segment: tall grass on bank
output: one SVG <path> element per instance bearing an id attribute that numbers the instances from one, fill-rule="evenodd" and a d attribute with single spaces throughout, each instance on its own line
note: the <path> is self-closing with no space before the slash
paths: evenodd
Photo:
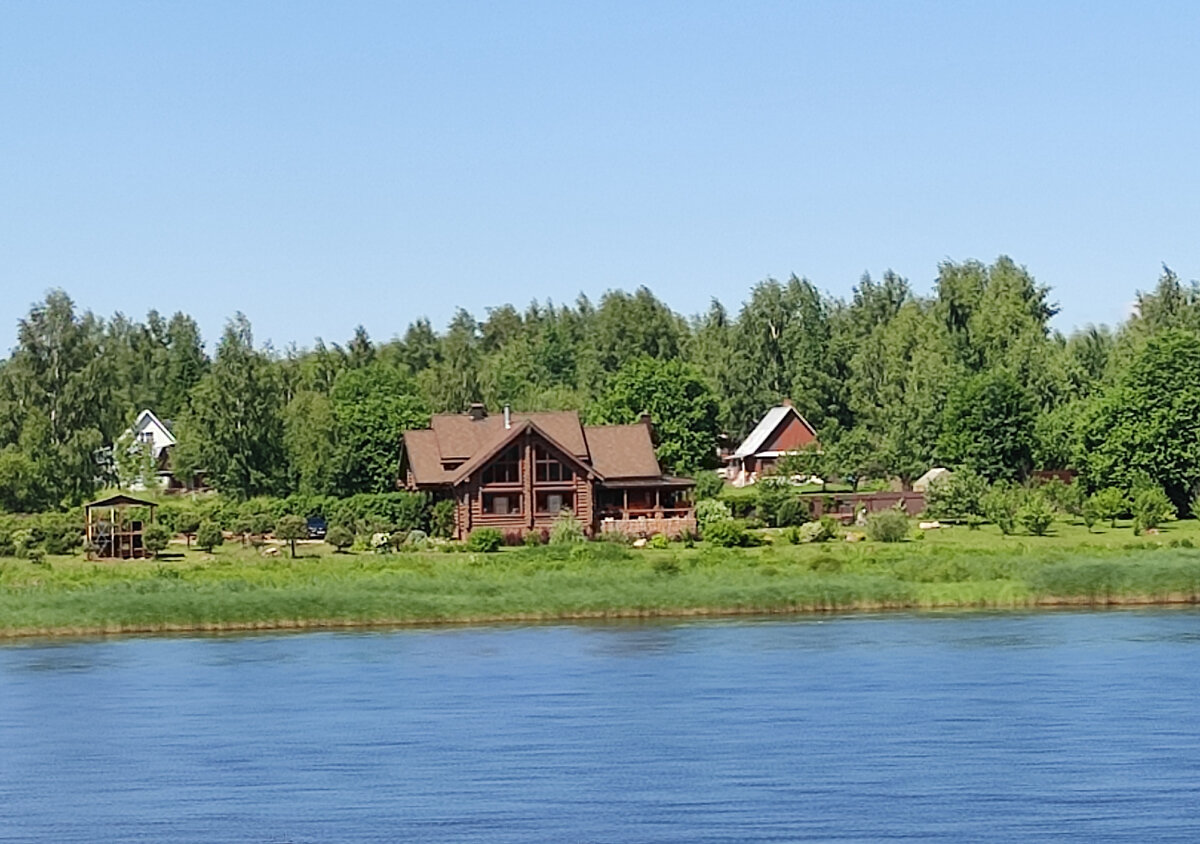
<path id="1" fill-rule="evenodd" d="M 643 551 L 596 542 L 590 545 L 523 548 L 492 554 L 405 553 L 379 556 L 366 554 L 265 559 L 235 548 L 163 562 L 89 563 L 76 558 L 50 558 L 49 565 L 11 559 L 0 560 L 0 635 L 20 634 L 223 629 L 686 614 L 846 610 L 858 608 L 1022 607 L 1045 603 L 1107 603 L 1127 600 L 1196 601 L 1200 593 L 1200 551 L 1149 545 L 1130 548 L 1051 549 L 1036 555 L 1019 546 L 988 549 L 909 543 L 899 546 L 833 544 L 739 549 L 696 548 Z"/>

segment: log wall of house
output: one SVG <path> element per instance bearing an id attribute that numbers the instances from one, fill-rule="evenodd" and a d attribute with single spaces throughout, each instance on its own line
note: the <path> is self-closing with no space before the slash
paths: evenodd
<path id="1" fill-rule="evenodd" d="M 591 526 L 593 519 L 592 481 L 579 470 L 576 460 L 565 455 L 539 437 L 527 434 L 521 442 L 521 479 L 519 483 L 483 484 L 482 477 L 487 465 L 481 467 L 464 483 L 459 487 L 456 495 L 458 538 L 466 538 L 472 530 L 481 527 L 492 527 L 505 532 L 524 532 L 536 529 L 549 529 L 558 517 L 557 513 L 536 513 L 536 497 L 539 492 L 559 492 L 574 495 L 574 514 L 584 525 Z M 536 482 L 535 477 L 535 447 L 540 447 L 549 452 L 572 470 L 572 480 L 559 482 Z M 484 493 L 493 494 L 521 494 L 521 507 L 519 512 L 501 514 L 484 512 L 483 497 Z"/>

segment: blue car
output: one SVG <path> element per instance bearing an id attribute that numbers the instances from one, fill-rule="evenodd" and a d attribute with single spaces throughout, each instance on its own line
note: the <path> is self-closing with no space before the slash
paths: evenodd
<path id="1" fill-rule="evenodd" d="M 307 518 L 307 530 L 309 539 L 324 539 L 327 531 L 327 524 L 325 518 L 315 516 Z"/>

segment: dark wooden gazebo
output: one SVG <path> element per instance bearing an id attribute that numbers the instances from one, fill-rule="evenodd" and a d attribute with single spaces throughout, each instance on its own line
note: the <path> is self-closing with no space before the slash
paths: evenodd
<path id="1" fill-rule="evenodd" d="M 144 546 L 143 537 L 145 526 L 154 523 L 157 504 L 125 494 L 116 494 L 85 505 L 86 535 L 86 548 L 89 559 L 135 559 L 149 556 Z M 134 518 L 131 509 L 146 509 L 146 519 Z"/>

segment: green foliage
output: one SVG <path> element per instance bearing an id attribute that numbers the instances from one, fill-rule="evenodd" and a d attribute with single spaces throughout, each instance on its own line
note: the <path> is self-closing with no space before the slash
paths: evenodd
<path id="1" fill-rule="evenodd" d="M 1139 526 L 1145 529 L 1156 528 L 1164 522 L 1176 517 L 1176 512 L 1172 503 L 1164 491 L 1156 486 L 1139 490 L 1133 500 L 1131 509 L 1135 520 Z"/>
<path id="2" fill-rule="evenodd" d="M 154 556 L 166 549 L 169 543 L 171 534 L 168 528 L 161 524 L 156 524 L 146 525 L 143 531 L 143 547 Z"/>
<path id="3" fill-rule="evenodd" d="M 655 534 L 647 540 L 647 547 L 656 550 L 664 550 L 670 547 L 669 539 L 663 534 Z"/>
<path id="4" fill-rule="evenodd" d="M 720 431 L 717 402 L 701 373 L 692 366 L 678 359 L 666 361 L 643 357 L 629 362 L 613 375 L 603 395 L 589 410 L 589 418 L 596 423 L 630 424 L 637 421 L 642 412 L 650 413 L 653 435 L 660 464 L 668 472 L 689 473 L 715 465 L 717 436 Z"/>
<path id="5" fill-rule="evenodd" d="M 1023 479 L 1031 470 L 1035 414 L 1030 396 L 1011 373 L 1002 370 L 985 372 L 963 381 L 952 390 L 946 401 L 939 451 L 949 462 L 970 468 L 990 481 Z"/>
<path id="6" fill-rule="evenodd" d="M 1054 512 L 1049 505 L 1044 494 L 1039 491 L 1033 491 L 1025 493 L 1018 515 L 1018 519 L 1022 526 L 1033 536 L 1044 536 L 1054 521 Z"/>
<path id="7" fill-rule="evenodd" d="M 1010 535 L 1015 532 L 1018 514 L 1022 504 L 1022 495 L 1020 489 L 1009 484 L 1003 483 L 998 483 L 991 486 L 981 500 L 984 516 L 999 528 L 1004 535 Z"/>
<path id="8" fill-rule="evenodd" d="M 1116 520 L 1129 510 L 1129 502 L 1124 492 L 1116 487 L 1107 487 L 1092 494 L 1086 502 L 1098 520 L 1108 520 L 1111 527 L 1116 527 Z"/>
<path id="9" fill-rule="evenodd" d="M 472 531 L 468 539 L 467 548 L 473 552 L 491 553 L 499 550 L 503 544 L 503 535 L 498 529 L 487 527 L 481 527 Z"/>
<path id="10" fill-rule="evenodd" d="M 864 529 L 867 536 L 872 541 L 889 543 L 900 542 L 907 538 L 909 530 L 909 521 L 906 515 L 896 510 L 884 510 L 868 515 L 865 524 Z"/>
<path id="11" fill-rule="evenodd" d="M 289 543 L 291 557 L 296 558 L 296 541 L 306 539 L 308 535 L 307 522 L 305 518 L 298 515 L 291 514 L 280 517 L 276 523 L 274 532 L 277 538 Z"/>
<path id="12" fill-rule="evenodd" d="M 586 542 L 586 536 L 583 525 L 570 510 L 563 510 L 554 521 L 549 532 L 549 545 L 571 545 Z"/>
<path id="13" fill-rule="evenodd" d="M 745 547 L 755 544 L 754 539 L 747 531 L 743 523 L 732 518 L 712 522 L 702 529 L 703 538 L 706 543 L 719 547 Z"/>
<path id="14" fill-rule="evenodd" d="M 1193 490 L 1200 484 L 1200 334 L 1176 330 L 1166 330 L 1148 339 L 1122 372 L 1116 384 L 1092 405 L 1082 424 L 1076 459 L 1091 488 L 1114 487 L 1129 490 L 1135 477 L 1143 473 L 1164 489 L 1178 511 L 1187 508 Z"/>
<path id="15" fill-rule="evenodd" d="M 336 553 L 344 553 L 346 549 L 352 546 L 355 541 L 355 534 L 348 528 L 341 525 L 335 525 L 327 529 L 325 542 L 334 547 Z"/>
<path id="16" fill-rule="evenodd" d="M 792 544 L 802 544 L 828 541 L 837 537 L 839 525 L 836 519 L 825 515 L 821 519 L 808 522 L 801 525 L 788 528 L 783 535 Z"/>
<path id="17" fill-rule="evenodd" d="M 450 499 L 443 499 L 438 501 L 432 506 L 430 518 L 430 531 L 434 537 L 449 538 L 453 535 L 455 528 L 455 514 L 456 506 L 454 501 Z"/>
<path id="18" fill-rule="evenodd" d="M 724 480 L 713 471 L 700 471 L 696 476 L 695 497 L 697 501 L 716 498 L 724 491 Z"/>
<path id="19" fill-rule="evenodd" d="M 698 527 L 702 533 L 710 525 L 716 522 L 731 519 L 731 508 L 726 502 L 715 499 L 705 499 L 697 502 L 695 509 Z"/>
<path id="20" fill-rule="evenodd" d="M 807 503 L 801 500 L 798 496 L 790 495 L 780 502 L 775 509 L 775 521 L 777 527 L 786 527 L 800 525 L 808 521 L 811 515 L 811 510 Z"/>
<path id="21" fill-rule="evenodd" d="M 333 414 L 336 421 L 338 489 L 344 494 L 365 493 L 384 493 L 395 488 L 401 437 L 406 430 L 427 427 L 430 414 L 417 394 L 417 386 L 401 371 L 380 362 L 360 368 L 343 370 L 337 377 L 330 395 Z"/>
<path id="22" fill-rule="evenodd" d="M 207 552 L 211 553 L 213 549 L 223 544 L 224 538 L 219 526 L 212 522 L 204 522 L 199 526 L 196 536 L 196 543 L 198 547 Z"/>
<path id="23" fill-rule="evenodd" d="M 782 526 L 779 517 L 779 511 L 786 501 L 794 495 L 790 489 L 785 479 L 772 477 L 762 479 L 755 485 L 756 499 L 755 509 L 759 519 L 771 527 Z"/>
<path id="24" fill-rule="evenodd" d="M 925 496 L 927 514 L 930 518 L 949 521 L 965 521 L 971 516 L 979 516 L 984 515 L 983 501 L 988 489 L 986 480 L 969 468 L 965 468 L 932 482 Z"/>
<path id="25" fill-rule="evenodd" d="M 430 527 L 430 501 L 426 493 L 396 492 L 380 493 L 362 493 L 328 502 L 324 514 L 328 521 L 349 527 L 355 532 L 363 534 L 382 532 L 389 533 L 400 530 L 426 529 Z"/>

